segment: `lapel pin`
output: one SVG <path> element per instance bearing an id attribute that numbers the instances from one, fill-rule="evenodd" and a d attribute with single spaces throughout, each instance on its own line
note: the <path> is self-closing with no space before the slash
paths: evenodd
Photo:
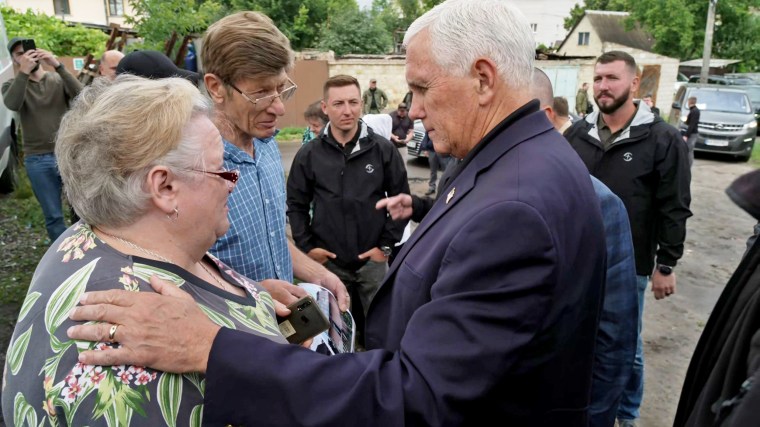
<path id="1" fill-rule="evenodd" d="M 448 204 L 453 197 L 454 197 L 456 188 L 454 187 L 448 194 L 446 200 L 446 204 Z"/>

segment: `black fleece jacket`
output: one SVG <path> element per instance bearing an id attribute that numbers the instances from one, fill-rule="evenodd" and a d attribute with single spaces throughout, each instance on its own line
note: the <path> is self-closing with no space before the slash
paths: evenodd
<path id="1" fill-rule="evenodd" d="M 410 192 L 405 165 L 397 148 L 383 137 L 374 133 L 370 128 L 360 121 L 359 138 L 353 151 L 346 156 L 342 147 L 331 136 L 329 123 L 319 137 L 304 145 L 295 156 L 287 181 L 287 213 L 295 243 L 304 253 L 320 246 L 338 255 L 334 261 L 337 265 L 350 270 L 356 270 L 366 263 L 359 255 L 375 247 L 392 246 L 401 239 L 407 221 L 393 221 L 384 210 L 375 209 L 376 202 L 385 197 Z M 309 215 L 313 201 L 313 216 Z"/>
<path id="2" fill-rule="evenodd" d="M 645 109 L 637 109 L 634 120 L 606 150 L 600 142 L 596 125 L 599 112 L 594 112 L 568 129 L 564 135 L 589 169 L 590 173 L 610 188 L 625 203 L 631 224 L 637 275 L 652 275 L 656 255 L 657 264 L 675 266 L 682 255 L 686 231 L 686 219 L 692 215 L 690 209 L 690 171 L 686 144 L 676 129 Z"/>

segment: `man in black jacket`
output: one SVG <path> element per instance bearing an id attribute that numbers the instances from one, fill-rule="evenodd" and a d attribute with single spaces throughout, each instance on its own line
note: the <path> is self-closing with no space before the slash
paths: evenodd
<path id="1" fill-rule="evenodd" d="M 700 111 L 696 105 L 697 99 L 696 97 L 690 97 L 688 100 L 689 111 L 686 122 L 687 128 L 685 134 L 683 135 L 683 139 L 686 143 L 688 149 L 689 161 L 689 166 L 693 165 L 694 149 L 698 134 L 698 126 L 700 119 Z"/>
<path id="2" fill-rule="evenodd" d="M 597 59 L 594 71 L 594 98 L 599 109 L 568 129 L 565 136 L 587 166 L 591 174 L 608 186 L 625 204 L 631 223 L 633 238 L 639 297 L 639 336 L 633 372 L 626 387 L 618 412 L 619 426 L 635 426 L 643 393 L 643 352 L 640 334 L 645 291 L 650 277 L 655 298 L 662 299 L 675 293 L 676 287 L 675 265 L 682 255 L 686 229 L 686 220 L 690 215 L 690 173 L 687 150 L 677 130 L 633 100 L 639 84 L 635 60 L 625 52 L 611 51 L 602 55 Z"/>
<path id="3" fill-rule="evenodd" d="M 407 221 L 394 221 L 383 212 L 375 209 L 375 205 L 380 199 L 402 193 L 410 193 L 406 169 L 399 151 L 387 140 L 376 134 L 359 119 L 362 107 L 361 93 L 358 82 L 353 76 L 339 75 L 329 78 L 324 86 L 322 108 L 330 120 L 318 137 L 301 148 L 294 158 L 287 182 L 287 212 L 296 245 L 310 257 L 334 272 L 359 299 L 365 312 L 388 267 L 387 259 L 395 243 L 400 240 Z M 309 214 L 313 202 L 313 218 Z"/>

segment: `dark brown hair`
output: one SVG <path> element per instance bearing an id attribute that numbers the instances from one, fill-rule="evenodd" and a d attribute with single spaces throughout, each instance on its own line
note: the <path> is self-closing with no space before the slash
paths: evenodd
<path id="1" fill-rule="evenodd" d="M 610 51 L 604 53 L 597 58 L 596 64 L 608 64 L 617 61 L 623 61 L 629 69 L 634 75 L 637 74 L 637 66 L 634 58 L 629 54 L 625 52 L 621 51 Z"/>
<path id="2" fill-rule="evenodd" d="M 360 86 L 358 80 L 352 76 L 346 75 L 338 75 L 331 77 L 324 83 L 323 90 L 323 101 L 327 101 L 327 96 L 329 88 L 338 87 L 343 87 L 353 85 L 355 85 L 359 90 L 361 94 Z"/>
<path id="3" fill-rule="evenodd" d="M 556 115 L 562 117 L 569 117 L 569 111 L 568 102 L 566 98 L 562 97 L 553 97 L 553 109 Z"/>

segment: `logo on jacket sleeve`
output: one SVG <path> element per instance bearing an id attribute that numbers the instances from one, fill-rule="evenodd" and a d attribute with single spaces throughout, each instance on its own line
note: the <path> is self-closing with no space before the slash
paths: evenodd
<path id="1" fill-rule="evenodd" d="M 628 162 L 632 161 L 633 157 L 632 153 L 630 152 L 625 152 L 623 156 L 624 161 Z"/>
<path id="2" fill-rule="evenodd" d="M 365 169 L 368 174 L 372 174 L 374 172 L 374 168 L 372 164 L 367 164 L 365 167 Z"/>

